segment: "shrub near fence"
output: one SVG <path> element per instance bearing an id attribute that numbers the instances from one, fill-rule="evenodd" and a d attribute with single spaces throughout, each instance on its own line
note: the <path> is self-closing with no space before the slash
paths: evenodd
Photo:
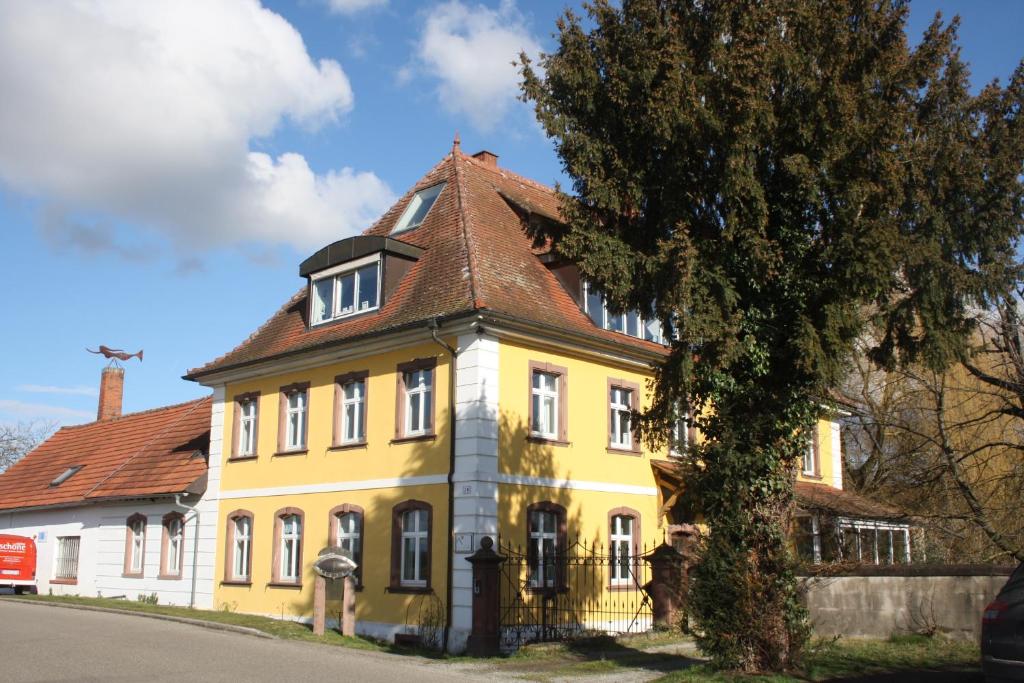
<path id="1" fill-rule="evenodd" d="M 983 608 L 996 596 L 1013 567 L 985 565 L 912 565 L 886 565 L 825 566 L 813 575 L 802 577 L 806 600 L 815 635 L 826 637 L 841 636 L 885 638 L 893 634 L 908 633 L 943 634 L 956 639 L 977 640 L 980 636 L 980 621 Z"/>

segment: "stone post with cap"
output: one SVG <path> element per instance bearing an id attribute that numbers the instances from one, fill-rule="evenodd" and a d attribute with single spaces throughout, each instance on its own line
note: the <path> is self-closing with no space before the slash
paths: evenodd
<path id="1" fill-rule="evenodd" d="M 465 559 L 473 565 L 472 629 L 467 641 L 467 653 L 473 656 L 493 656 L 499 653 L 500 643 L 500 589 L 501 567 L 506 558 L 493 550 L 494 543 L 492 537 L 484 536 L 480 541 L 480 548 L 473 554 Z"/>

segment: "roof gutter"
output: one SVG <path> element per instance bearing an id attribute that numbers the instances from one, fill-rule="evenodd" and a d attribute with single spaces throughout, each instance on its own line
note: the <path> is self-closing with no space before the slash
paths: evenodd
<path id="1" fill-rule="evenodd" d="M 456 363 L 459 353 L 458 349 L 454 348 L 438 336 L 440 324 L 437 318 L 431 318 L 427 324 L 432 340 L 450 354 L 448 390 L 449 442 L 449 470 L 447 480 L 448 487 L 447 516 L 446 589 L 445 612 L 445 626 L 442 637 L 442 653 L 447 653 L 449 638 L 452 625 L 453 569 L 452 559 L 453 555 L 454 499 L 454 481 L 456 450 Z"/>

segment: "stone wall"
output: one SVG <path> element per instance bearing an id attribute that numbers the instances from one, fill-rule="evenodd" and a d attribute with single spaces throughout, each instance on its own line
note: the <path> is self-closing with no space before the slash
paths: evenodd
<path id="1" fill-rule="evenodd" d="M 885 638 L 895 633 L 936 632 L 956 639 L 977 640 L 980 636 L 981 616 L 985 607 L 996 595 L 1007 580 L 1007 574 L 1000 571 L 981 575 L 886 576 L 838 576 L 805 578 L 806 598 L 815 635 L 826 637 L 836 636 Z"/>

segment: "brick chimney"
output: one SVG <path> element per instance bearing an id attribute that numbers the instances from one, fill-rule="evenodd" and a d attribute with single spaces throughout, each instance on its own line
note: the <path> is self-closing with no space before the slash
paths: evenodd
<path id="1" fill-rule="evenodd" d="M 97 420 L 101 421 L 120 416 L 122 412 L 122 406 L 124 375 L 124 368 L 109 366 L 102 369 L 98 405 Z"/>
<path id="2" fill-rule="evenodd" d="M 497 161 L 498 155 L 486 150 L 482 150 L 472 155 L 472 157 L 482 162 L 486 165 L 494 167 L 498 167 Z"/>

